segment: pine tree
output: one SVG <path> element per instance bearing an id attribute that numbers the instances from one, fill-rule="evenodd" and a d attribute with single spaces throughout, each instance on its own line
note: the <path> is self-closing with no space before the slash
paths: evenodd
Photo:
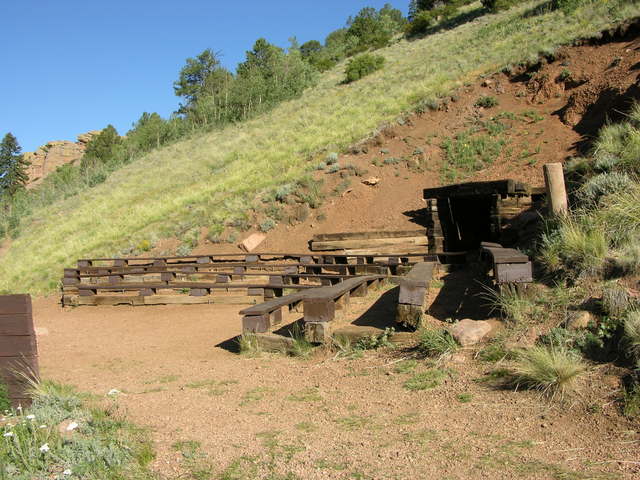
<path id="1" fill-rule="evenodd" d="M 5 195 L 12 196 L 18 191 L 25 187 L 28 181 L 27 168 L 29 164 L 21 153 L 21 149 L 15 136 L 10 133 L 7 133 L 0 144 L 0 195 Z"/>

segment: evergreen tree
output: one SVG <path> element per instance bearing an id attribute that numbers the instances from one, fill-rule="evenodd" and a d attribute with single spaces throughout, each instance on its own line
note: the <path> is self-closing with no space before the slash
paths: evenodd
<path id="1" fill-rule="evenodd" d="M 122 140 L 117 131 L 112 125 L 109 125 L 102 130 L 100 134 L 92 139 L 88 144 L 81 161 L 81 165 L 84 170 L 102 164 L 115 164 L 122 160 Z"/>
<path id="2" fill-rule="evenodd" d="M 0 195 L 5 195 L 12 196 L 18 191 L 24 188 L 28 181 L 28 175 L 26 171 L 29 164 L 20 153 L 21 149 L 15 136 L 10 133 L 7 133 L 0 144 Z"/>

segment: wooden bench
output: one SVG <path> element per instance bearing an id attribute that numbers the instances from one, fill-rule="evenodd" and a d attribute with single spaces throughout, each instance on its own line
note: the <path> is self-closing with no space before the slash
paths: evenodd
<path id="1" fill-rule="evenodd" d="M 243 333 L 266 334 L 274 327 L 282 323 L 285 307 L 289 311 L 297 309 L 302 303 L 303 307 L 305 330 L 305 336 L 314 343 L 322 343 L 328 339 L 330 324 L 336 317 L 336 313 L 342 312 L 346 309 L 350 297 L 365 296 L 369 287 L 378 283 L 385 276 L 365 276 L 348 279 L 334 286 L 318 287 L 272 299 L 256 305 L 241 310 Z"/>
<path id="2" fill-rule="evenodd" d="M 376 286 L 384 276 L 369 275 L 346 280 L 334 286 L 322 287 L 307 291 L 303 299 L 305 330 L 305 336 L 311 343 L 325 343 L 331 336 L 332 323 L 338 314 L 343 314 L 348 307 L 350 298 L 367 296 L 369 286 Z"/>
<path id="3" fill-rule="evenodd" d="M 307 292 L 299 292 L 272 299 L 239 311 L 242 316 L 242 327 L 243 333 L 265 333 L 270 332 L 271 328 L 282 323 L 283 317 L 283 310 L 285 307 L 291 310 L 301 303 Z"/>
<path id="4" fill-rule="evenodd" d="M 399 279 L 399 291 L 398 304 L 396 316 L 396 322 L 406 327 L 417 329 L 422 325 L 423 316 L 427 308 L 427 296 L 432 278 L 437 269 L 437 264 L 434 262 L 421 262 L 414 265 L 410 271 L 406 276 Z"/>
<path id="5" fill-rule="evenodd" d="M 299 263 L 311 264 L 316 263 L 337 263 L 346 264 L 352 262 L 360 264 L 375 263 L 377 259 L 389 258 L 391 264 L 407 263 L 412 259 L 420 260 L 429 255 L 422 253 L 378 254 L 347 254 L 271 253 L 260 253 L 250 254 L 234 253 L 232 254 L 197 255 L 178 257 L 139 257 L 80 259 L 77 262 L 78 268 L 99 267 L 150 266 L 159 266 L 192 264 L 203 265 L 215 263 L 234 263 L 238 262 L 253 263 L 283 260 L 292 260 Z M 442 253 L 448 255 L 453 253 Z"/>
<path id="6" fill-rule="evenodd" d="M 528 256 L 515 249 L 509 248 L 504 248 L 500 245 L 495 243 L 483 242 L 481 245 L 481 258 L 488 260 L 489 264 L 495 284 L 500 285 L 507 284 L 530 283 L 533 281 L 532 270 L 532 264 Z"/>

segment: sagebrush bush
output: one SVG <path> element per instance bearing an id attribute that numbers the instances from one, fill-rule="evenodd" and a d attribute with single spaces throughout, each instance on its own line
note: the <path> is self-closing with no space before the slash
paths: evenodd
<path id="1" fill-rule="evenodd" d="M 349 61 L 345 71 L 345 83 L 350 83 L 358 80 L 382 68 L 385 62 L 385 58 L 381 55 L 367 54 L 362 54 Z"/>
<path id="2" fill-rule="evenodd" d="M 618 318 L 622 318 L 631 308 L 633 306 L 632 299 L 628 291 L 622 286 L 615 282 L 610 282 L 603 287 L 602 294 L 602 308 L 605 314 L 611 317 Z"/>
<path id="3" fill-rule="evenodd" d="M 632 187 L 634 183 L 629 176 L 623 173 L 615 172 L 609 173 L 602 173 L 591 178 L 582 185 L 577 192 L 578 199 L 585 205 L 597 205 L 602 197 L 612 194 L 620 193 Z"/>
<path id="4" fill-rule="evenodd" d="M 519 351 L 512 371 L 514 383 L 518 386 L 538 390 L 551 397 L 559 396 L 561 397 L 573 391 L 579 378 L 586 370 L 586 366 L 580 356 L 570 351 L 559 347 L 535 346 L 528 349 Z"/>

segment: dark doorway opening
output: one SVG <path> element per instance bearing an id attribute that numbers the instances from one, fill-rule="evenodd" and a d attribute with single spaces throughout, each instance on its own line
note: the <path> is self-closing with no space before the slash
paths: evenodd
<path id="1" fill-rule="evenodd" d="M 482 241 L 499 241 L 492 226 L 493 199 L 491 195 L 473 195 L 466 196 L 443 198 L 438 200 L 438 212 L 443 232 L 445 248 L 449 251 L 466 251 L 478 248 Z"/>

